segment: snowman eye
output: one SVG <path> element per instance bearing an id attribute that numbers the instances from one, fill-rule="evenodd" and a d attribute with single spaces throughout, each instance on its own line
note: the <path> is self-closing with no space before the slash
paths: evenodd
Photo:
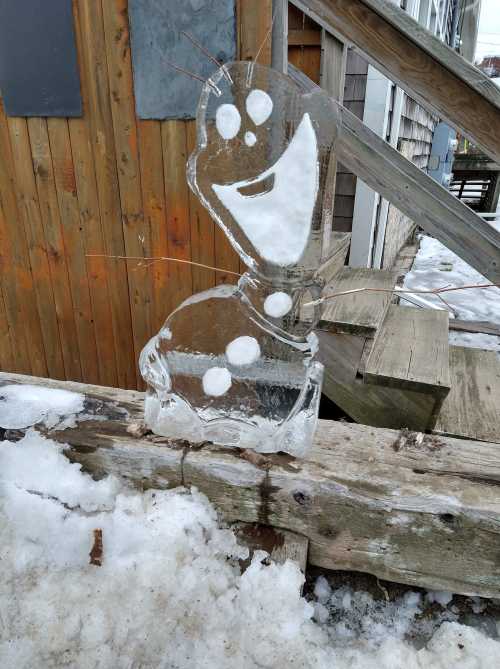
<path id="1" fill-rule="evenodd" d="M 266 121 L 271 114 L 273 107 L 273 103 L 271 97 L 266 92 L 259 89 L 254 89 L 249 94 L 246 100 L 246 108 L 249 115 L 255 125 L 260 125 Z"/>
<path id="2" fill-rule="evenodd" d="M 216 111 L 216 127 L 221 137 L 226 140 L 232 139 L 238 134 L 241 124 L 241 117 L 237 108 L 232 104 L 221 104 Z"/>

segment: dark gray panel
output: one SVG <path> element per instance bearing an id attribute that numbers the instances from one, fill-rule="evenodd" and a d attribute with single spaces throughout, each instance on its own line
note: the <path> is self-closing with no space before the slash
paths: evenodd
<path id="1" fill-rule="evenodd" d="M 0 88 L 8 116 L 55 116 L 68 117 L 81 116 L 82 109 L 71 0 L 0 0 Z"/>
<path id="2" fill-rule="evenodd" d="M 194 117 L 202 84 L 170 67 L 167 61 L 206 78 L 216 69 L 215 65 L 205 56 L 184 36 L 179 33 L 183 30 L 194 36 L 205 48 L 221 62 L 228 62 L 236 57 L 236 31 L 235 0 L 142 0 L 129 0 L 129 16 L 130 20 L 136 106 L 137 115 L 141 118 L 151 119 L 177 119 Z"/>

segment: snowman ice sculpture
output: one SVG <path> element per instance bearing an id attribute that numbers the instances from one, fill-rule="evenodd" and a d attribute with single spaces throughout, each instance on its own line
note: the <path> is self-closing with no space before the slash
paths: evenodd
<path id="1" fill-rule="evenodd" d="M 283 74 L 254 63 L 236 62 L 222 66 L 203 86 L 197 114 L 197 146 L 188 163 L 188 181 L 192 189 L 227 236 L 248 269 L 235 286 L 223 285 L 190 297 L 169 316 L 160 332 L 146 346 L 140 356 L 140 369 L 148 387 L 145 406 L 145 422 L 153 432 L 171 438 L 253 449 L 260 452 L 284 451 L 302 457 L 311 444 L 317 420 L 323 368 L 314 358 L 317 346 L 313 322 L 301 323 L 298 314 L 303 295 L 317 296 L 322 286 L 315 276 L 319 262 L 318 251 L 323 233 L 323 197 L 328 163 L 339 126 L 337 114 L 327 96 L 321 93 L 301 94 L 299 87 Z"/>

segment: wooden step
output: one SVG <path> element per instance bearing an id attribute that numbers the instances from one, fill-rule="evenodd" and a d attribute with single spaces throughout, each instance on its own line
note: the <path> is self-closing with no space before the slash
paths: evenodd
<path id="1" fill-rule="evenodd" d="M 359 371 L 364 367 L 365 349 L 372 349 L 372 341 L 362 336 L 332 333 L 316 330 L 319 341 L 319 359 L 324 365 L 323 393 L 356 422 L 366 425 L 396 429 L 405 428 L 418 431 L 424 431 L 432 428 L 435 422 L 436 410 L 442 403 L 442 399 L 436 398 L 433 394 L 418 392 L 401 388 L 395 388 L 364 383 Z"/>
<path id="2" fill-rule="evenodd" d="M 433 431 L 442 434 L 500 443 L 500 361 L 496 352 L 464 347 L 450 346 L 450 357 L 451 390 L 442 406 Z"/>
<path id="3" fill-rule="evenodd" d="M 368 383 L 428 393 L 436 397 L 445 398 L 450 388 L 448 329 L 448 312 L 391 305 L 384 321 L 379 329 L 364 370 L 364 381 Z"/>
<path id="4" fill-rule="evenodd" d="M 374 334 L 382 322 L 393 297 L 392 292 L 371 292 L 366 291 L 338 296 L 325 303 L 318 327 L 324 330 L 338 333 L 357 334 L 369 336 Z M 397 281 L 398 271 L 393 271 L 343 267 L 333 281 L 326 286 L 323 292 L 324 296 L 362 288 L 379 289 L 392 291 Z"/>

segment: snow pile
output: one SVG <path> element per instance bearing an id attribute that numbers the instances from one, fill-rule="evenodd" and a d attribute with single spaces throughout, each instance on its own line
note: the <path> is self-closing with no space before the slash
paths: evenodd
<path id="1" fill-rule="evenodd" d="M 7 429 L 22 429 L 42 422 L 47 428 L 52 428 L 60 423 L 63 416 L 70 420 L 84 409 L 84 396 L 81 394 L 59 389 L 48 388 L 40 386 L 11 384 L 0 387 L 0 427 Z"/>
<path id="2" fill-rule="evenodd" d="M 429 290 L 446 286 L 455 286 L 485 284 L 490 282 L 437 240 L 431 237 L 423 235 L 420 240 L 420 247 L 411 271 L 405 277 L 404 288 L 416 290 Z M 444 293 L 443 297 L 455 312 L 458 319 L 468 320 L 487 321 L 500 324 L 500 289 L 496 288 L 472 289 Z M 478 333 L 450 331 L 450 343 L 460 345 L 500 351 L 500 337 Z M 437 295 L 424 295 L 424 300 L 441 308 L 446 308 Z M 402 304 L 410 305 L 402 300 Z"/>
<path id="3" fill-rule="evenodd" d="M 411 593 L 403 601 L 376 609 L 366 594 L 341 589 L 332 592 L 326 582 L 317 584 L 317 601 L 314 606 L 299 595 L 303 578 L 296 564 L 269 565 L 262 552 L 256 554 L 248 570 L 241 576 L 237 559 L 247 555 L 231 531 L 220 528 L 216 513 L 205 497 L 195 490 L 149 491 L 143 494 L 127 490 L 112 477 L 94 482 L 63 456 L 60 446 L 31 430 L 19 443 L 0 442 L 0 667 L 7 669 L 57 668 L 64 667 L 118 669 L 134 667 L 174 669 L 243 669 L 295 667 L 329 669 L 492 669 L 500 653 L 500 643 L 484 636 L 478 631 L 446 622 L 434 634 L 427 647 L 417 651 L 403 639 L 419 607 L 419 596 Z M 96 549 L 94 532 L 102 530 L 102 566 L 89 565 L 89 554 Z M 312 616 L 318 617 L 323 606 L 323 624 L 314 623 Z"/>

